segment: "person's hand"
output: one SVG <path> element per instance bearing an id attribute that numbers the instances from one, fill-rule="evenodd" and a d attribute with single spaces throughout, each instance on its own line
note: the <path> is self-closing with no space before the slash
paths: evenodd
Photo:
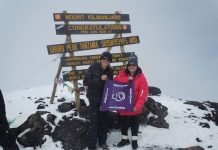
<path id="1" fill-rule="evenodd" d="M 107 75 L 102 75 L 101 78 L 101 80 L 107 80 Z"/>
<path id="2" fill-rule="evenodd" d="M 131 76 L 130 75 L 128 79 L 130 80 L 133 80 L 133 77 Z"/>
<path id="3" fill-rule="evenodd" d="M 135 108 L 132 110 L 135 112 L 137 112 L 137 109 Z"/>

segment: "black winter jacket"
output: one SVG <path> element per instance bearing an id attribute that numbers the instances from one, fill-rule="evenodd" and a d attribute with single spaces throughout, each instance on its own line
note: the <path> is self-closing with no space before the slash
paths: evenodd
<path id="1" fill-rule="evenodd" d="M 93 98 L 97 100 L 99 104 L 101 102 L 101 98 L 103 94 L 103 92 L 105 81 L 101 80 L 101 76 L 103 75 L 107 75 L 108 79 L 112 80 L 113 78 L 113 70 L 108 66 L 104 71 L 100 63 L 94 63 L 89 67 L 88 72 L 87 72 L 83 81 L 84 86 L 88 86 L 87 95 L 88 98 L 91 99 Z"/>

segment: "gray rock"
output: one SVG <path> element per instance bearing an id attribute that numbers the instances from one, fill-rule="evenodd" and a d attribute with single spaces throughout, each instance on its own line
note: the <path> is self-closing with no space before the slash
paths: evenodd
<path id="1" fill-rule="evenodd" d="M 45 109 L 45 105 L 43 104 L 39 104 L 37 107 L 37 109 Z"/>
<path id="2" fill-rule="evenodd" d="M 207 109 L 203 104 L 203 103 L 195 101 L 187 101 L 183 104 L 187 104 L 195 106 L 202 110 L 207 110 Z"/>
<path id="3" fill-rule="evenodd" d="M 64 98 L 59 99 L 57 101 L 59 102 L 63 102 L 67 100 Z"/>
<path id="4" fill-rule="evenodd" d="M 47 116 L 47 120 L 45 120 L 49 122 L 54 125 L 55 125 L 55 119 L 58 117 L 52 114 L 48 114 Z"/>
<path id="5" fill-rule="evenodd" d="M 63 113 L 66 112 L 70 111 L 75 108 L 75 103 L 71 104 L 73 103 L 63 103 L 59 105 L 58 106 L 58 110 Z"/>
<path id="6" fill-rule="evenodd" d="M 68 150 L 81 150 L 87 147 L 87 137 L 89 125 L 89 121 L 82 120 L 76 119 L 72 119 L 72 117 L 64 117 L 64 120 L 60 121 L 57 126 L 56 126 L 54 131 L 51 135 L 54 141 L 54 142 L 59 141 L 61 141 L 63 146 L 63 149 Z"/>
<path id="7" fill-rule="evenodd" d="M 28 119 L 21 125 L 17 128 L 16 127 L 15 132 L 17 136 L 21 133 L 27 129 L 31 129 L 29 130 L 31 131 L 27 132 L 20 137 L 18 137 L 18 142 L 25 147 L 33 147 L 40 146 L 46 141 L 43 138 L 45 134 L 49 134 L 51 132 L 51 128 L 39 114 L 35 113 L 28 117 Z"/>
<path id="8" fill-rule="evenodd" d="M 161 94 L 161 90 L 159 88 L 155 87 L 149 86 L 148 91 L 149 89 L 149 95 L 152 96 L 159 96 Z"/>
<path id="9" fill-rule="evenodd" d="M 148 125 L 149 125 L 159 128 L 167 128 L 168 129 L 169 128 L 169 124 L 167 123 L 165 119 L 161 118 L 158 118 L 150 117 L 148 121 Z"/>

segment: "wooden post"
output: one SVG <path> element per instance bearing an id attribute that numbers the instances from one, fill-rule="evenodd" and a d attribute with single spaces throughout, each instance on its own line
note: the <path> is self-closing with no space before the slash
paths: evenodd
<path id="1" fill-rule="evenodd" d="M 78 111 L 79 113 L 80 109 L 80 92 L 78 90 L 78 81 L 77 80 L 73 80 L 74 89 L 75 97 L 76 108 Z M 72 41 L 71 34 L 67 35 L 66 36 L 66 44 L 72 43 Z M 73 72 L 74 71 L 76 70 L 76 66 L 71 67 Z M 74 56 L 74 52 L 68 53 L 70 54 L 70 56 Z M 69 21 L 65 21 L 65 24 L 68 25 L 69 25 Z M 68 12 L 66 11 L 62 12 L 65 14 Z"/>
<path id="2" fill-rule="evenodd" d="M 116 34 L 115 34 L 113 38 L 118 38 L 118 37 L 122 38 L 122 33 L 118 33 Z M 125 53 L 124 45 L 121 45 L 120 47 L 121 53 Z M 112 48 L 113 47 L 109 47 L 105 50 L 109 52 L 110 52 Z M 115 24 L 120 24 L 120 21 L 115 21 Z M 115 14 L 120 14 L 120 12 L 118 11 L 116 11 Z M 124 65 L 127 63 L 123 62 L 123 66 Z"/>
<path id="3" fill-rule="evenodd" d="M 121 45 L 120 47 L 121 53 L 125 53 L 124 45 Z M 126 65 L 127 63 L 128 62 L 123 62 L 123 65 Z M 120 35 L 120 38 L 122 38 L 122 32 Z"/>
<path id="4" fill-rule="evenodd" d="M 109 47 L 105 50 L 108 52 L 110 52 L 112 48 L 113 47 Z M 116 33 L 113 38 L 118 38 L 119 37 L 119 33 Z M 115 21 L 115 24 L 120 24 L 120 21 Z M 120 12 L 118 11 L 116 11 L 115 14 L 120 14 Z"/>
<path id="5" fill-rule="evenodd" d="M 80 94 L 78 90 L 78 81 L 76 80 L 73 81 L 75 92 L 75 97 L 76 107 L 79 112 L 80 104 L 80 97 L 79 93 Z M 51 104 L 53 104 L 56 91 L 57 87 L 57 83 L 55 81 L 54 84 L 53 89 L 50 101 Z M 59 78 L 62 68 L 62 66 L 61 61 L 60 61 L 57 73 L 55 77 L 55 80 Z M 66 35 L 66 39 L 65 43 L 67 44 L 72 43 L 71 35 Z M 69 21 L 65 21 L 65 25 L 68 25 L 69 23 Z M 72 67 L 72 71 L 76 70 L 76 67 Z M 74 56 L 74 55 L 73 51 L 71 54 L 70 52 L 70 56 Z M 63 13 L 67 13 L 67 11 L 63 11 Z M 65 52 L 62 56 L 63 57 L 65 56 Z"/>
<path id="6" fill-rule="evenodd" d="M 113 38 L 118 38 L 118 37 L 122 38 L 122 33 L 118 33 L 116 34 L 115 34 Z M 120 47 L 121 53 L 125 53 L 124 45 L 121 45 Z M 112 48 L 113 47 L 109 47 L 105 50 L 109 52 L 110 52 Z M 120 24 L 120 21 L 115 21 L 115 24 Z M 115 14 L 120 14 L 120 12 L 118 11 L 116 11 Z M 124 65 L 127 63 L 123 62 L 123 66 Z"/>
<path id="7" fill-rule="evenodd" d="M 56 91 L 57 87 L 56 79 L 58 79 L 60 75 L 62 69 L 62 65 L 60 60 L 58 70 L 54 80 L 54 82 L 52 94 L 50 100 L 50 104 L 53 104 Z M 63 58 L 65 56 L 65 52 L 62 56 Z"/>

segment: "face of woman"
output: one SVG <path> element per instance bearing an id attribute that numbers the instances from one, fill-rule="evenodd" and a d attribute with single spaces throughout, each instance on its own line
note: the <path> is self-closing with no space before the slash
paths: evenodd
<path id="1" fill-rule="evenodd" d="M 107 68 L 105 67 L 109 66 L 110 62 L 110 60 L 109 62 L 107 58 L 105 59 L 101 59 L 100 61 L 102 68 Z"/>
<path id="2" fill-rule="evenodd" d="M 128 64 L 128 69 L 130 73 L 134 73 L 137 69 L 137 65 L 131 64 L 129 66 Z"/>

